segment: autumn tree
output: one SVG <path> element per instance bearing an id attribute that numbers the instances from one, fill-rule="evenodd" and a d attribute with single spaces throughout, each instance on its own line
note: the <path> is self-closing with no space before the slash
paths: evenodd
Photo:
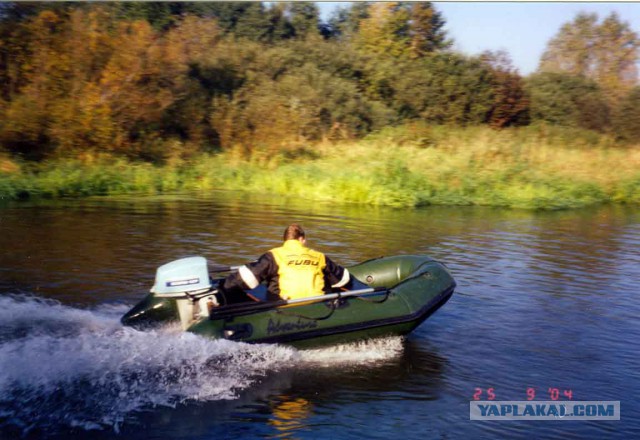
<path id="1" fill-rule="evenodd" d="M 640 40 L 637 34 L 631 30 L 628 23 L 621 21 L 617 14 L 613 13 L 600 24 L 596 14 L 581 14 L 577 15 L 573 21 L 562 26 L 557 35 L 549 42 L 540 62 L 538 72 L 549 72 L 564 73 L 580 76 L 594 80 L 602 86 L 603 90 L 607 93 L 610 103 L 615 104 L 625 92 L 638 83 L 637 63 L 639 59 Z"/>
<path id="2" fill-rule="evenodd" d="M 27 36 L 24 54 L 29 56 L 19 59 L 21 64 L 15 66 L 17 83 L 5 108 L 5 122 L 0 130 L 0 135 L 4 144 L 28 157 L 38 158 L 53 151 L 62 152 L 110 144 L 114 135 L 111 124 L 109 108 L 101 98 L 99 91 L 95 86 L 95 82 L 108 57 L 110 43 L 104 29 L 109 26 L 109 20 L 104 17 L 100 8 L 90 12 L 78 9 L 68 14 L 44 10 L 36 16 L 27 18 L 15 32 Z"/>
<path id="3" fill-rule="evenodd" d="M 161 161 L 168 152 L 163 152 L 161 138 L 166 135 L 202 141 L 203 135 L 201 129 L 206 123 L 208 105 L 202 82 L 188 74 L 205 61 L 210 51 L 216 47 L 221 35 L 214 20 L 186 15 L 179 24 L 161 37 L 145 21 L 121 22 L 116 46 L 122 48 L 113 54 L 101 77 L 100 86 L 112 110 L 113 117 L 124 136 L 119 144 L 127 153 Z"/>
<path id="4" fill-rule="evenodd" d="M 631 30 L 628 23 L 621 22 L 617 14 L 613 13 L 604 20 L 597 30 L 597 43 L 595 49 L 595 57 L 597 61 L 594 74 L 595 80 L 606 90 L 611 91 L 617 101 L 628 91 L 638 83 L 638 73 L 637 64 L 640 59 L 640 39 L 636 33 Z"/>
<path id="5" fill-rule="evenodd" d="M 107 151 L 156 161 L 181 152 L 167 151 L 171 145 L 185 147 L 187 141 L 202 146 L 210 138 L 208 118 L 211 94 L 221 88 L 228 88 L 224 78 L 217 82 L 210 73 L 206 79 L 201 74 L 211 52 L 215 50 L 221 34 L 214 19 L 183 16 L 165 31 L 154 29 L 147 20 L 119 20 L 111 7 L 93 6 L 65 10 L 61 13 L 45 9 L 35 15 L 30 14 L 1 41 L 2 45 L 11 43 L 14 56 L 3 68 L 1 75 L 9 79 L 9 85 L 3 92 L 6 97 L 0 104 L 0 144 L 27 157 L 38 159 L 48 155 L 75 154 L 85 151 Z M 13 42 L 18 37 L 25 37 L 17 50 Z"/>
<path id="6" fill-rule="evenodd" d="M 442 15 L 428 2 L 414 2 L 409 7 L 409 38 L 410 52 L 413 57 L 416 58 L 450 47 L 451 43 L 447 38 L 443 29 L 445 21 Z"/>
<path id="7" fill-rule="evenodd" d="M 540 60 L 539 71 L 544 72 L 558 72 L 587 77 L 591 77 L 594 73 L 595 57 L 595 48 L 597 21 L 597 14 L 579 13 L 572 22 L 564 24 L 556 36 L 548 42 L 547 47 Z"/>
<path id="8" fill-rule="evenodd" d="M 446 39 L 443 27 L 445 22 L 440 13 L 435 10 L 432 4 L 428 2 L 416 3 L 394 2 L 372 3 L 368 10 L 368 16 L 359 22 L 358 31 L 355 42 L 363 51 L 377 56 L 418 58 L 437 51 L 447 48 L 450 44 Z"/>
<path id="9" fill-rule="evenodd" d="M 482 62 L 489 66 L 492 74 L 490 81 L 493 91 L 493 103 L 489 111 L 486 122 L 491 126 L 495 128 L 501 128 L 514 125 L 522 125 L 528 122 L 529 102 L 529 98 L 526 92 L 524 82 L 522 78 L 514 67 L 508 54 L 503 51 L 493 52 L 489 51 L 483 53 L 480 58 Z"/>

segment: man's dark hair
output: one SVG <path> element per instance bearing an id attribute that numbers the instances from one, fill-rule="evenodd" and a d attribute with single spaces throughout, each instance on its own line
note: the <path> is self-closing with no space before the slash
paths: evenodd
<path id="1" fill-rule="evenodd" d="M 305 238 L 305 233 L 301 226 L 298 226 L 300 225 L 294 223 L 290 225 L 285 229 L 283 237 L 285 241 L 293 239 L 298 239 L 301 237 Z"/>

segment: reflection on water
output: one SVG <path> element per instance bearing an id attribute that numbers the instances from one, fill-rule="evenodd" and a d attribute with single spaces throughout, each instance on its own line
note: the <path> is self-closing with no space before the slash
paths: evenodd
<path id="1" fill-rule="evenodd" d="M 439 207 L 409 210 L 333 205 L 231 193 L 51 201 L 12 204 L 0 210 L 0 300 L 0 397 L 0 427 L 6 427 L 12 417 L 33 421 L 27 436 L 56 435 L 60 438 L 113 438 L 115 425 L 123 438 L 191 439 L 210 438 L 417 438 L 434 437 L 565 438 L 567 433 L 580 438 L 626 438 L 640 429 L 640 421 L 624 415 L 640 412 L 637 343 L 640 338 L 640 306 L 636 287 L 640 274 L 640 215 L 637 207 L 607 206 L 576 211 L 536 212 L 482 208 Z M 307 228 L 309 243 L 346 265 L 382 255 L 425 253 L 448 264 L 459 285 L 451 300 L 405 340 L 393 339 L 316 351 L 298 351 L 283 347 L 224 347 L 210 341 L 181 339 L 180 334 L 122 333 L 115 310 L 125 310 L 149 290 L 157 266 L 182 256 L 201 255 L 218 264 L 238 264 L 252 259 L 279 243 L 283 228 L 295 220 Z M 549 388 L 572 391 L 574 400 L 620 400 L 623 414 L 621 422 L 470 423 L 468 403 L 476 389 L 494 388 L 498 400 L 524 400 L 529 387 L 546 400 Z M 20 406 L 6 402 L 10 393 L 19 393 Z M 60 384 L 68 384 L 66 394 L 55 394 Z M 42 297 L 58 300 L 61 304 L 43 302 Z M 40 299 L 15 300 L 28 294 Z M 55 403 L 63 395 L 68 406 Z"/>
<path id="2" fill-rule="evenodd" d="M 273 396 L 270 404 L 272 408 L 272 416 L 269 420 L 269 425 L 273 426 L 279 434 L 275 437 L 285 437 L 296 431 L 303 429 L 309 424 L 306 421 L 311 414 L 312 410 L 312 406 L 310 402 L 304 398 L 284 395 Z"/>

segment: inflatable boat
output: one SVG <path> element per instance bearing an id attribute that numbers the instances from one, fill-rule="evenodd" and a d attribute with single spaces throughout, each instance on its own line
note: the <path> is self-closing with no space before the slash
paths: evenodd
<path id="1" fill-rule="evenodd" d="M 180 320 L 183 329 L 207 337 L 254 343 L 282 343 L 302 347 L 349 342 L 356 340 L 396 335 L 404 335 L 412 331 L 447 301 L 453 293 L 456 284 L 451 274 L 444 265 L 426 256 L 405 255 L 373 259 L 347 268 L 359 281 L 353 290 L 337 291 L 314 297 L 285 301 L 266 301 L 266 287 L 262 285 L 246 293 L 255 300 L 234 304 L 226 304 L 224 295 L 216 288 L 225 278 L 213 278 L 212 274 L 220 274 L 239 269 L 232 267 L 208 267 L 205 257 L 188 257 L 158 267 L 154 285 L 150 293 L 121 318 L 122 324 L 139 328 L 159 325 Z"/>

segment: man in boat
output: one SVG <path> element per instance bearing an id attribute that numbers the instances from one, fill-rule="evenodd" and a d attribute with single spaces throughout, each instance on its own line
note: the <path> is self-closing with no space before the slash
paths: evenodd
<path id="1" fill-rule="evenodd" d="M 271 301 L 296 299 L 317 296 L 327 293 L 334 289 L 351 289 L 355 281 L 359 283 L 349 272 L 346 268 L 336 264 L 322 253 L 306 247 L 306 238 L 304 230 L 297 224 L 291 224 L 285 229 L 283 237 L 284 241 L 282 246 L 272 249 L 263 255 L 255 262 L 240 267 L 238 271 L 230 275 L 220 284 L 219 289 L 223 294 L 227 303 L 234 303 L 252 300 L 244 291 L 248 289 L 254 289 L 263 281 L 267 282 L 267 299 Z"/>

